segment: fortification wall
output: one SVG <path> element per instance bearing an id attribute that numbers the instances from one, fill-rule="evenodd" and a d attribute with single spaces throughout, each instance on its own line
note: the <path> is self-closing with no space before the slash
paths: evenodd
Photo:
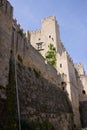
<path id="1" fill-rule="evenodd" d="M 40 71 L 43 76 L 44 77 L 55 84 L 60 86 L 61 88 L 61 84 L 62 80 L 60 75 L 58 74 L 57 73 L 56 69 L 55 69 L 48 63 L 47 62 L 37 51 L 36 52 L 32 46 L 30 46 L 30 52 L 29 50 L 28 54 L 29 55 L 25 54 L 24 63 L 27 65 L 31 63 L 31 66 L 34 67 L 39 71 Z"/>
<path id="2" fill-rule="evenodd" d="M 22 58 L 23 62 L 27 67 L 30 66 L 33 68 L 36 68 L 41 74 L 41 75 L 51 82 L 59 86 L 61 86 L 62 78 L 61 80 L 61 75 L 57 73 L 56 69 L 55 69 L 48 63 L 47 62 L 41 55 L 42 54 L 38 54 L 40 53 L 32 47 L 22 35 L 21 37 L 21 34 L 15 30 L 13 30 L 13 39 L 12 37 L 13 41 L 11 42 L 13 42 L 16 48 L 17 58 L 19 54 L 21 58 Z"/>
<path id="3" fill-rule="evenodd" d="M 79 126 L 80 126 L 81 123 L 80 120 L 79 105 L 79 89 L 76 75 L 75 70 L 74 64 L 72 59 L 66 50 L 67 58 L 67 63 L 68 69 L 68 73 L 67 73 L 69 77 L 70 91 L 72 105 L 73 107 L 73 111 L 75 116 L 74 117 L 74 121 L 78 127 Z"/>
<path id="4" fill-rule="evenodd" d="M 66 104 L 70 102 L 69 101 L 65 92 L 64 92 L 60 89 L 62 80 L 61 75 L 57 73 L 56 69 L 55 69 L 49 64 L 47 62 L 27 41 L 26 37 L 25 39 L 23 32 L 21 35 L 20 30 L 21 29 L 18 30 L 16 24 L 13 28 L 12 42 L 13 46 L 12 50 L 14 53 L 17 59 L 17 61 L 21 63 L 21 64 L 18 64 L 18 68 L 17 72 L 18 78 L 18 82 L 21 106 L 21 111 L 22 117 L 35 121 L 39 120 L 41 122 L 46 120 L 47 118 L 50 122 L 55 128 L 56 129 L 60 128 L 64 130 L 64 129 L 68 130 L 72 129 L 71 123 L 72 113 L 71 109 L 70 104 Z M 61 120 L 59 125 L 58 123 L 61 117 Z M 21 66 L 22 63 L 26 67 Z M 68 117 L 67 118 L 67 120 L 66 120 L 64 116 Z M 58 111 L 60 114 L 60 116 L 58 116 Z M 64 100 L 63 104 L 62 105 L 62 100 Z M 28 105 L 31 104 L 32 102 L 32 105 Z M 57 90 L 57 94 L 56 92 Z M 58 98 L 57 96 L 58 94 Z M 60 98 L 59 96 L 60 94 Z"/>
<path id="5" fill-rule="evenodd" d="M 82 64 L 83 63 L 78 63 L 80 64 L 75 64 L 75 68 L 77 73 L 76 75 L 77 75 L 78 82 L 79 80 L 78 85 L 80 86 L 79 89 L 80 101 L 83 101 L 81 100 L 85 101 L 87 99 L 84 98 L 87 93 L 87 75 L 85 73 L 84 68 Z"/>
<path id="6" fill-rule="evenodd" d="M 29 122 L 29 124 L 30 126 L 32 122 L 33 123 L 33 127 L 40 129 L 40 128 L 45 130 L 48 129 L 46 128 L 51 129 L 52 126 L 55 130 L 72 130 L 73 128 L 73 121 L 72 114 L 73 116 L 71 105 L 68 98 L 66 93 L 57 86 L 51 83 L 47 80 L 44 78 L 43 78 L 41 74 L 37 75 L 37 72 L 39 72 L 30 66 L 27 67 L 22 65 L 22 63 L 18 63 L 17 66 L 17 71 L 18 83 L 20 99 L 21 117 L 21 119 L 25 119 L 24 120 Z M 34 125 L 34 124 L 38 124 L 39 125 Z M 45 123 L 47 124 L 44 124 Z"/>
<path id="7" fill-rule="evenodd" d="M 9 2 L 6 0 L 0 0 L 0 97 L 5 99 L 6 97 L 6 90 L 5 90 L 7 86 L 8 82 L 9 66 L 10 53 L 11 47 L 11 43 L 12 27 L 12 21 L 13 9 Z"/>
<path id="8" fill-rule="evenodd" d="M 84 68 L 82 63 L 77 63 L 79 64 L 74 64 L 75 67 L 80 77 L 80 75 L 85 75 L 85 73 Z"/>
<path id="9" fill-rule="evenodd" d="M 80 79 L 82 83 L 83 89 L 82 88 L 82 93 L 83 95 L 87 94 L 87 75 L 80 75 Z M 84 91 L 84 92 L 83 93 L 83 91 Z"/>
<path id="10" fill-rule="evenodd" d="M 14 52 L 16 59 L 22 63 L 29 69 L 28 67 L 32 68 L 34 73 L 37 75 L 38 78 L 39 75 L 44 78 L 44 81 L 49 82 L 54 86 L 53 84 L 54 84 L 58 87 L 61 87 L 61 84 L 63 80 L 59 72 L 59 70 L 67 75 L 67 90 L 72 98 L 73 109 L 75 109 L 74 114 L 78 117 L 77 121 L 79 119 L 79 113 L 76 111 L 80 110 L 78 109 L 79 103 L 78 91 L 79 91 L 77 86 L 76 79 L 75 70 L 73 62 L 71 58 L 61 42 L 60 39 L 57 21 L 56 21 L 55 17 L 49 17 L 43 20 L 42 22 L 42 26 L 41 31 L 30 32 L 30 33 L 33 37 L 32 40 L 33 39 L 35 43 L 40 42 L 44 42 L 44 56 L 48 49 L 48 45 L 51 43 L 54 44 L 55 47 L 57 47 L 57 51 L 59 68 L 57 68 L 57 71 L 49 64 L 47 62 L 30 44 L 29 41 L 30 39 L 26 39 L 25 35 L 19 24 L 18 25 L 17 20 L 13 20 L 13 9 L 9 2 L 6 0 L 0 0 L 0 98 L 6 99 L 6 88 L 8 84 L 8 80 L 9 76 L 8 77 L 9 71 L 9 66 L 10 52 Z M 80 70 L 80 75 L 84 74 L 83 68 L 79 68 L 82 66 L 78 66 L 78 67 Z M 86 84 L 84 80 L 83 82 L 83 86 Z M 27 72 L 24 72 L 25 76 Z M 25 78 L 26 76 L 24 77 L 24 81 L 26 80 Z M 81 98 L 83 102 L 83 100 L 80 95 L 80 99 Z M 86 100 L 85 97 L 84 100 Z M 76 122 L 78 123 L 80 121 Z M 62 63 L 62 68 L 61 66 Z M 87 77 L 86 80 L 87 82 Z M 35 82 L 36 78 L 34 81 Z M 82 88 L 81 84 L 80 85 Z M 58 47 L 57 45 L 58 43 Z"/>
<path id="11" fill-rule="evenodd" d="M 12 19 L 13 15 L 13 8 L 9 2 L 10 1 L 4 0 L 0 0 L 0 10 L 2 10 L 2 12 L 10 18 Z"/>
<path id="12" fill-rule="evenodd" d="M 57 62 L 58 67 L 57 69 L 62 73 L 66 74 L 67 76 L 66 85 L 67 83 L 66 88 L 66 89 L 69 95 L 69 97 L 72 103 L 73 109 L 74 115 L 75 113 L 74 120 L 76 125 L 79 126 L 80 124 L 80 115 L 78 111 L 79 111 L 79 91 L 78 84 L 76 76 L 74 64 L 72 58 L 70 56 L 62 43 L 61 41 L 60 44 L 57 46 L 59 46 L 59 50 L 57 56 L 58 61 Z"/>
<path id="13" fill-rule="evenodd" d="M 75 123 L 79 126 L 80 126 L 80 122 L 81 124 L 80 119 L 79 106 L 79 93 L 77 81 L 76 77 L 75 70 L 73 63 L 72 64 L 71 60 L 68 59 L 68 66 L 69 70 L 67 71 L 69 71 L 70 85 L 71 96 L 71 100 L 73 108 L 74 116 L 75 114 L 74 119 Z"/>
<path id="14" fill-rule="evenodd" d="M 7 88 L 9 76 L 9 64 L 10 56 L 11 44 L 12 28 L 12 23 L 13 9 L 9 2 L 6 0 L 0 0 L 0 129 L 3 130 L 4 127 L 4 130 L 6 129 L 7 117 L 7 99 L 6 101 L 7 97 L 6 90 Z"/>
<path id="15" fill-rule="evenodd" d="M 38 50 L 38 46 L 37 43 L 39 43 L 43 41 L 42 39 L 44 38 L 42 38 L 41 30 L 37 30 L 33 32 L 28 31 L 28 33 L 29 35 L 28 36 L 27 39 L 29 39 L 30 44 L 32 45 L 33 47 Z M 30 39 L 29 38 L 30 38 Z"/>
<path id="16" fill-rule="evenodd" d="M 81 119 L 81 123 L 83 128 L 87 128 L 87 99 L 87 95 L 85 96 L 86 98 L 85 97 L 86 100 L 84 100 L 80 101 L 80 111 Z"/>

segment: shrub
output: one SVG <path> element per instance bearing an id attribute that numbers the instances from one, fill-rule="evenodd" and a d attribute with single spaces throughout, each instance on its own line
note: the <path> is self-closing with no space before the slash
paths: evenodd
<path id="1" fill-rule="evenodd" d="M 51 44 L 47 47 L 49 47 L 48 53 L 47 51 L 45 55 L 47 62 L 48 60 L 48 64 L 49 63 L 54 67 L 56 67 L 56 49 L 53 44 Z"/>

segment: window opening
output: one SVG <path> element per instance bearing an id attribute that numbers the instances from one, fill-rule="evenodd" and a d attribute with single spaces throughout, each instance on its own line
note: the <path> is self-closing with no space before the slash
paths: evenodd
<path id="1" fill-rule="evenodd" d="M 62 68 L 62 64 L 60 64 L 60 68 Z"/>
<path id="2" fill-rule="evenodd" d="M 38 51 L 42 50 L 42 42 L 40 43 L 36 43 L 37 45 L 37 49 Z"/>
<path id="3" fill-rule="evenodd" d="M 65 90 L 65 87 L 62 87 L 63 90 Z"/>
<path id="4" fill-rule="evenodd" d="M 51 35 L 49 35 L 49 38 L 51 38 Z"/>
<path id="5" fill-rule="evenodd" d="M 66 82 L 62 81 L 64 82 L 61 82 L 61 85 L 64 87 L 66 87 L 67 83 L 66 85 Z"/>
<path id="6" fill-rule="evenodd" d="M 52 38 L 52 41 L 54 41 L 54 38 Z"/>
<path id="7" fill-rule="evenodd" d="M 85 90 L 82 90 L 82 93 L 85 94 L 86 94 Z"/>

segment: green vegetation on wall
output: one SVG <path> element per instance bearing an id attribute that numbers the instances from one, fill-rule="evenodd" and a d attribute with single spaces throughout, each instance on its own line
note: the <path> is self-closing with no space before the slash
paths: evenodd
<path id="1" fill-rule="evenodd" d="M 49 63 L 54 67 L 56 67 L 56 49 L 53 44 L 51 44 L 47 47 L 49 47 L 48 53 L 47 51 L 45 55 L 47 62 L 48 60 L 48 64 Z"/>

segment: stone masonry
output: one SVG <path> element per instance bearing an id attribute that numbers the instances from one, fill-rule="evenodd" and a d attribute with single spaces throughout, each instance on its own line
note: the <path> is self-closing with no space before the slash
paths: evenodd
<path id="1" fill-rule="evenodd" d="M 49 49 L 48 46 L 51 44 L 53 44 L 56 49 L 56 58 L 57 60 L 56 69 L 62 76 L 62 74 L 66 75 L 66 85 L 65 89 L 66 89 L 69 95 L 69 100 L 70 98 L 73 108 L 75 124 L 78 126 L 80 125 L 80 121 L 79 104 L 80 101 L 83 97 L 83 91 L 86 95 L 87 90 L 87 86 L 86 84 L 87 80 L 86 76 L 87 77 L 84 72 L 84 69 L 82 64 L 74 64 L 73 60 L 72 60 L 64 46 L 60 39 L 59 26 L 57 22 L 56 17 L 52 16 L 53 17 L 48 17 L 42 20 L 41 30 L 38 31 L 38 30 L 31 32 L 32 31 L 27 31 L 27 35 L 26 35 L 31 44 L 32 45 L 41 53 L 44 58 L 46 53 Z"/>
<path id="2" fill-rule="evenodd" d="M 52 126 L 50 127 L 55 127 L 55 129 L 72 130 L 73 127 L 81 128 L 81 124 L 84 128 L 87 127 L 87 118 L 85 115 L 87 109 L 86 101 L 87 103 L 87 78 L 82 64 L 74 64 L 73 60 L 72 60 L 60 39 L 59 28 L 56 18 L 54 16 L 43 19 L 42 22 L 41 30 L 33 32 L 29 31 L 25 34 L 21 28 L 16 19 L 13 19 L 13 8 L 7 0 L 0 0 L 0 103 L 1 107 L 0 114 L 0 121 L 3 123 L 7 114 L 2 112 L 6 109 L 6 102 L 11 99 L 8 96 L 7 90 L 10 83 L 11 88 L 15 87 L 14 92 L 16 88 L 15 79 L 15 72 L 13 78 L 15 83 L 12 86 L 12 81 L 9 81 L 9 77 L 12 77 L 12 75 L 9 76 L 10 72 L 10 66 L 11 68 L 10 61 L 12 57 L 13 70 L 17 73 L 17 78 L 19 90 L 20 108 L 21 112 L 21 116 L 26 119 L 34 122 L 39 120 L 39 124 L 47 120 Z M 56 58 L 57 60 L 56 65 L 56 69 L 51 66 L 45 59 L 45 55 L 49 48 L 49 44 L 53 44 L 56 49 Z M 72 122 L 74 118 L 74 123 Z M 79 110 L 80 107 L 80 112 Z"/>

